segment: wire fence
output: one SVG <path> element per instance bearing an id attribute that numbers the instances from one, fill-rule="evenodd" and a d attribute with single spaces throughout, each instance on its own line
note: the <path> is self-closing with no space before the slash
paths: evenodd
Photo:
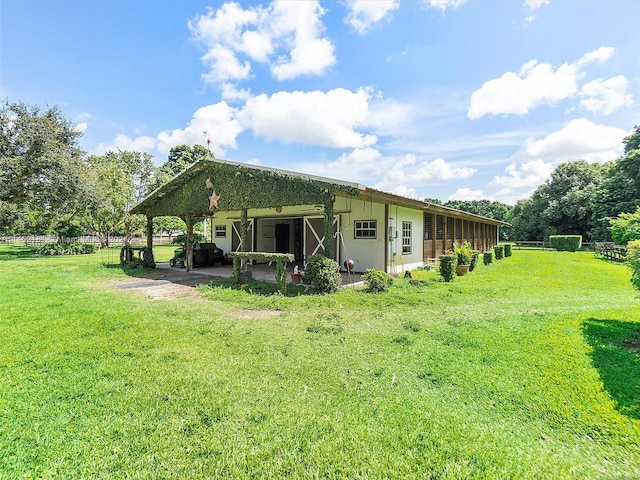
<path id="1" fill-rule="evenodd" d="M 0 243 L 11 244 L 15 244 L 29 246 L 40 246 L 49 243 L 58 243 L 56 242 L 91 244 L 99 246 L 103 245 L 107 240 L 106 238 L 95 235 L 85 235 L 78 237 L 60 237 L 53 235 L 0 235 Z M 126 237 L 122 236 L 109 236 L 108 241 L 108 246 L 120 246 L 125 244 Z M 160 236 L 153 239 L 153 244 L 170 244 L 172 239 L 168 236 Z M 133 237 L 131 241 L 131 245 L 146 245 L 146 237 Z"/>

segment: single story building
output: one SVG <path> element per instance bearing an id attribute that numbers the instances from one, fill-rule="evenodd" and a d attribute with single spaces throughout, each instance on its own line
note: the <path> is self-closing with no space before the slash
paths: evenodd
<path id="1" fill-rule="evenodd" d="M 355 271 L 362 272 L 370 268 L 377 268 L 392 274 L 422 266 L 463 241 L 469 241 L 474 249 L 486 251 L 498 243 L 498 230 L 505 222 L 373 189 L 360 184 L 266 167 L 211 158 L 198 161 L 137 204 L 130 212 L 147 216 L 147 247 L 152 248 L 152 220 L 159 216 L 177 216 L 186 220 L 189 240 L 193 238 L 193 223 L 201 219 L 209 219 L 212 240 L 225 251 L 244 251 L 292 253 L 300 269 L 311 255 L 319 253 L 335 259 L 341 266 L 347 258 L 355 262 Z M 193 251 L 192 240 L 187 242 L 188 260 Z"/>

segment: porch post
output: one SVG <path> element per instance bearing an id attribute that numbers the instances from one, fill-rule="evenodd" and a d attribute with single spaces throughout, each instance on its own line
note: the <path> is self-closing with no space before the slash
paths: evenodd
<path id="1" fill-rule="evenodd" d="M 335 245 L 333 233 L 333 222 L 334 218 L 333 210 L 334 198 L 332 195 L 324 204 L 324 229 L 325 233 L 324 238 L 325 255 L 327 258 L 334 259 L 335 255 Z"/>
<path id="2" fill-rule="evenodd" d="M 247 208 L 241 208 L 240 229 L 240 252 L 247 252 L 247 237 L 249 224 L 248 219 L 248 212 Z M 247 259 L 243 257 L 241 260 L 241 271 L 245 270 L 247 261 Z"/>
<path id="3" fill-rule="evenodd" d="M 149 250 L 152 250 L 153 246 L 153 217 L 149 216 L 147 216 L 146 235 L 147 245 L 146 245 Z"/>
<path id="4" fill-rule="evenodd" d="M 194 222 L 193 215 L 188 214 L 186 217 L 187 235 L 186 243 L 185 248 L 185 256 L 187 264 L 186 267 L 187 272 L 191 271 L 193 264 L 193 224 Z"/>

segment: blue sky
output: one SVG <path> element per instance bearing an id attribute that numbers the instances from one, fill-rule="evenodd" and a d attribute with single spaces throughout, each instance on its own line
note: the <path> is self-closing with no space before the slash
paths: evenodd
<path id="1" fill-rule="evenodd" d="M 215 157 L 326 176 L 356 182 L 409 197 L 471 200 L 484 198 L 512 203 L 529 195 L 562 162 L 583 159 L 592 162 L 612 161 L 623 153 L 622 140 L 639 121 L 640 77 L 640 1 L 513 1 L 417 0 L 238 2 L 85 0 L 3 0 L 0 4 L 0 97 L 42 106 L 57 105 L 84 133 L 81 146 L 95 155 L 116 148 L 150 152 L 158 165 L 164 162 L 172 145 L 206 143 L 205 130 Z"/>

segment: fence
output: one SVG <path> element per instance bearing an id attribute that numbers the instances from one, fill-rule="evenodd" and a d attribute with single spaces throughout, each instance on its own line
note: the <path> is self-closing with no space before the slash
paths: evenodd
<path id="1" fill-rule="evenodd" d="M 513 242 L 518 250 L 525 248 L 531 248 L 544 250 L 550 248 L 550 245 L 548 241 L 517 241 Z M 582 249 L 593 250 L 596 244 L 589 242 L 582 242 Z"/>
<path id="2" fill-rule="evenodd" d="M 612 242 L 599 242 L 595 244 L 595 254 L 604 258 L 615 261 L 620 262 L 626 262 L 627 248 L 628 247 L 620 245 L 616 245 Z"/>
<path id="3" fill-rule="evenodd" d="M 23 244 L 26 246 L 39 246 L 48 243 L 55 243 L 59 241 L 69 243 L 77 243 L 101 245 L 100 237 L 96 235 L 86 235 L 74 238 L 62 238 L 52 235 L 4 235 L 0 237 L 0 243 L 13 244 Z M 114 236 L 109 238 L 109 246 L 120 246 L 125 244 L 125 236 Z M 163 236 L 153 238 L 154 244 L 166 244 L 170 243 L 169 237 Z M 140 237 L 132 237 L 131 245 L 146 245 L 146 238 Z"/>

